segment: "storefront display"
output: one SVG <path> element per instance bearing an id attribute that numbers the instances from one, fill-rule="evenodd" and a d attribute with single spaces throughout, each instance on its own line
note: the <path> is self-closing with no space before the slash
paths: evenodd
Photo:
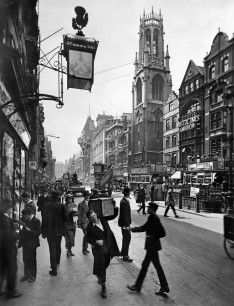
<path id="1" fill-rule="evenodd" d="M 14 168 L 14 142 L 12 138 L 6 133 L 3 134 L 2 143 L 2 198 L 14 199 L 13 198 L 13 188 Z"/>

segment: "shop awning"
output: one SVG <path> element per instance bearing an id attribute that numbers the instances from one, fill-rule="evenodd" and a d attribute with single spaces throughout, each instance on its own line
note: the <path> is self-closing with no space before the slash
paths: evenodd
<path id="1" fill-rule="evenodd" d="M 171 179 L 181 179 L 181 171 L 176 171 L 171 177 Z"/>

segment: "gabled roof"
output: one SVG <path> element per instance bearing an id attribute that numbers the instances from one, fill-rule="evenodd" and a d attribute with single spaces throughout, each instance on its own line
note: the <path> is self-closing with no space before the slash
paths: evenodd
<path id="1" fill-rule="evenodd" d="M 89 115 L 88 117 L 85 124 L 83 129 L 82 131 L 82 135 L 93 133 L 96 129 L 95 127 L 94 120 L 93 121 Z"/>
<path id="2" fill-rule="evenodd" d="M 226 33 L 222 32 L 218 32 L 213 41 L 210 52 L 204 59 L 206 61 L 213 57 L 216 53 L 232 44 L 231 40 L 228 39 L 228 35 Z"/>
<path id="3" fill-rule="evenodd" d="M 198 75 L 204 75 L 204 68 L 200 66 L 197 66 L 194 62 L 193 60 L 190 60 L 185 74 L 182 82 L 180 87 L 181 87 L 183 83 L 195 76 Z"/>

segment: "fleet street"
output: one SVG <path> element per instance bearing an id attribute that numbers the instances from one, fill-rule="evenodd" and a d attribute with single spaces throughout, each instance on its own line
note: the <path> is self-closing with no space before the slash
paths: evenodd
<path id="1" fill-rule="evenodd" d="M 40 238 L 41 246 L 38 250 L 38 273 L 36 282 L 32 284 L 26 283 L 20 283 L 20 289 L 25 292 L 20 299 L 5 300 L 1 297 L 0 304 L 4 301 L 4 305 L 36 305 L 104 305 L 151 305 L 163 305 L 167 304 L 196 306 L 201 305 L 232 305 L 234 297 L 233 287 L 234 283 L 234 276 L 233 272 L 234 262 L 228 258 L 223 248 L 223 217 L 219 214 L 204 214 L 200 215 L 180 210 L 178 213 L 180 217 L 176 218 L 169 213 L 170 218 L 163 218 L 165 207 L 163 202 L 159 202 L 158 214 L 166 230 L 167 236 L 161 240 L 163 249 L 160 253 L 160 259 L 165 271 L 171 292 L 165 297 L 155 295 L 155 290 L 159 289 L 159 283 L 153 266 L 150 267 L 141 293 L 129 292 L 126 286 L 133 283 L 138 275 L 140 266 L 145 254 L 144 245 L 145 233 L 132 233 L 129 255 L 134 259 L 132 263 L 123 262 L 121 258 L 115 257 L 112 261 L 107 274 L 108 299 L 104 301 L 98 294 L 99 286 L 92 273 L 92 266 L 93 258 L 91 254 L 84 256 L 81 251 L 82 237 L 82 231 L 77 229 L 74 251 L 75 256 L 67 259 L 64 239 L 62 243 L 62 253 L 60 266 L 58 270 L 58 275 L 55 279 L 48 274 L 49 264 L 49 254 L 46 240 Z M 140 215 L 135 211 L 138 207 L 133 196 L 131 196 L 132 220 L 132 226 L 139 226 L 147 220 L 148 215 Z M 121 245 L 121 231 L 118 226 L 117 218 L 109 222 L 119 246 Z M 23 270 L 22 255 L 20 250 L 18 257 L 18 277 L 22 276 Z M 114 196 L 118 207 L 122 194 L 117 192 Z M 76 203 L 83 198 L 75 198 Z"/>

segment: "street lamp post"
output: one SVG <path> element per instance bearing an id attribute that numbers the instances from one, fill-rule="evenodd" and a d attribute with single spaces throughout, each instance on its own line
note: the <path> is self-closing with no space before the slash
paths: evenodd
<path id="1" fill-rule="evenodd" d="M 233 152 L 233 125 L 234 121 L 233 118 L 234 98 L 234 85 L 232 84 L 226 87 L 226 92 L 223 96 L 223 99 L 226 101 L 230 116 L 229 125 L 229 129 L 227 135 L 227 136 L 229 143 L 229 193 L 228 197 L 227 195 L 228 201 L 228 208 L 227 210 L 228 214 L 234 214 L 233 200 L 234 200 L 233 180 L 233 160 L 232 156 Z"/>

